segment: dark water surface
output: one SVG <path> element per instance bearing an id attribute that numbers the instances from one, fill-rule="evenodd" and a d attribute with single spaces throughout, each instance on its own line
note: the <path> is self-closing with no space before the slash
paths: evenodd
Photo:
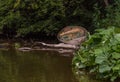
<path id="1" fill-rule="evenodd" d="M 92 79 L 88 76 L 83 74 L 79 75 L 73 74 L 72 69 L 71 63 L 72 61 L 72 57 L 60 56 L 62 55 L 55 52 L 39 51 L 22 52 L 14 50 L 9 50 L 7 51 L 3 50 L 1 51 L 0 52 L 0 82 L 104 82 L 102 81 L 97 81 Z"/>
<path id="2" fill-rule="evenodd" d="M 70 57 L 60 56 L 60 54 L 53 52 L 34 51 L 30 52 L 21 52 L 13 50 L 8 50 L 10 51 L 0 51 L 0 82 L 78 82 L 73 74 L 72 70 L 71 65 L 72 58 Z"/>

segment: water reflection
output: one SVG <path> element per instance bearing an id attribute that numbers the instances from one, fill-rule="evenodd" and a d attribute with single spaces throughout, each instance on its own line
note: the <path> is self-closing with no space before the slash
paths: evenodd
<path id="1" fill-rule="evenodd" d="M 78 71 L 81 73 L 76 72 L 75 75 L 79 82 L 105 82 L 102 80 L 97 80 L 96 81 L 95 76 L 91 76 L 87 74 L 83 71 Z"/>
<path id="2" fill-rule="evenodd" d="M 72 58 L 61 56 L 60 57 L 58 53 L 48 52 L 42 52 L 38 51 L 26 52 L 21 52 L 13 50 L 8 50 L 10 51 L 0 51 L 0 82 L 78 82 L 75 78 L 72 72 L 71 67 L 71 62 Z"/>

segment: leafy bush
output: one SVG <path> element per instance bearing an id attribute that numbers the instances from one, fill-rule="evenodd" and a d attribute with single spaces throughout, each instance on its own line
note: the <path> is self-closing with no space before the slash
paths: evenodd
<path id="1" fill-rule="evenodd" d="M 46 0 L 0 0 L 0 31 L 4 33 L 5 34 L 12 35 L 12 34 L 20 36 L 23 36 L 28 34 L 37 33 L 37 34 L 41 33 L 41 34 L 43 33 L 47 35 L 56 35 L 58 31 L 64 27 L 64 26 L 73 25 L 79 25 L 84 27 L 88 27 L 86 28 L 91 31 L 95 29 L 96 28 L 100 28 L 102 27 L 111 25 L 111 23 L 115 21 L 118 22 L 113 24 L 119 26 L 119 3 L 117 2 L 116 6 L 112 5 L 111 4 L 109 8 L 105 8 L 104 5 L 104 0 L 91 0 L 93 1 L 87 0 Z M 98 4 L 98 6 L 94 6 L 96 4 Z M 110 20 L 111 20 L 111 22 L 107 22 Z M 94 12 L 94 7 L 95 7 L 95 11 Z M 102 26 L 101 24 L 102 22 Z"/>
<path id="2" fill-rule="evenodd" d="M 61 23 L 63 16 L 64 18 L 64 9 L 63 9 L 64 7 L 62 1 L 62 0 L 55 1 L 53 0 L 35 0 L 37 1 L 31 0 L 1 0 L 0 3 L 0 29 L 3 30 L 1 29 L 5 28 L 9 29 L 9 32 L 14 29 L 14 33 L 15 32 L 19 35 L 23 35 L 27 34 L 31 32 L 39 32 L 43 31 L 47 33 L 49 33 L 50 31 L 54 32 L 53 31 L 57 30 L 58 26 L 59 28 L 60 23 L 63 24 Z M 59 18 L 59 20 L 56 19 Z"/>
<path id="3" fill-rule="evenodd" d="M 1 32 L 5 31 L 5 34 L 9 34 L 13 33 L 13 32 L 19 36 L 24 35 L 31 33 L 44 33 L 48 35 L 52 35 L 57 33 L 57 31 L 58 31 L 65 26 L 70 25 L 85 25 L 86 22 L 90 22 L 89 21 L 91 17 L 91 14 L 88 9 L 84 7 L 85 0 L 49 0 L 0 0 L 0 28 Z M 87 13 L 89 12 L 90 14 Z"/>
<path id="4" fill-rule="evenodd" d="M 120 23 L 119 25 L 120 19 L 120 0 L 114 0 L 116 1 L 112 0 L 114 1 L 111 5 L 107 6 L 103 9 L 101 11 L 101 7 L 99 6 L 98 6 L 97 2 L 94 6 L 93 21 L 93 27 L 96 28 L 108 28 L 106 27 L 111 26 L 120 27 Z"/>
<path id="5" fill-rule="evenodd" d="M 100 29 L 96 31 L 96 33 L 88 37 L 90 38 L 84 43 L 83 44 L 79 51 L 76 54 L 73 60 L 73 64 L 76 66 L 74 67 L 78 69 L 82 69 L 84 68 L 88 70 L 89 70 L 90 73 L 92 73 L 96 74 L 97 79 L 98 78 L 107 79 L 111 79 L 109 80 L 114 81 L 115 79 L 120 77 L 120 29 L 118 28 L 110 27 L 107 29 Z"/>

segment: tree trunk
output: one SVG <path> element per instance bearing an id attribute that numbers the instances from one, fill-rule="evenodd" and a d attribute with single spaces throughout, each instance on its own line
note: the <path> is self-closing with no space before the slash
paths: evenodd
<path id="1" fill-rule="evenodd" d="M 108 0 L 104 0 L 105 5 L 108 6 L 109 6 L 109 4 Z"/>

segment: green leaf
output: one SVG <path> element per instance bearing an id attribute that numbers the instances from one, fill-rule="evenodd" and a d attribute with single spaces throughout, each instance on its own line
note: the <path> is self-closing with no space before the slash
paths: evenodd
<path id="1" fill-rule="evenodd" d="M 114 82 L 114 80 L 118 77 L 116 76 L 112 76 L 110 79 L 110 81 Z"/>
<path id="2" fill-rule="evenodd" d="M 112 57 L 115 59 L 120 59 L 120 53 L 118 53 L 114 52 L 113 54 L 112 52 Z"/>
<path id="3" fill-rule="evenodd" d="M 95 63 L 97 64 L 100 64 L 104 62 L 106 59 L 107 61 L 107 56 L 103 54 L 98 55 L 95 59 Z"/>
<path id="4" fill-rule="evenodd" d="M 120 70 L 120 64 L 118 64 L 116 65 L 111 69 L 114 71 Z"/>
<path id="5" fill-rule="evenodd" d="M 102 48 L 98 48 L 100 49 L 95 49 L 94 52 L 96 56 L 100 54 L 103 54 L 103 52 Z"/>
<path id="6" fill-rule="evenodd" d="M 106 72 L 111 70 L 111 68 L 108 64 L 104 64 L 104 63 L 100 65 L 99 68 L 99 72 L 102 73 Z"/>
<path id="7" fill-rule="evenodd" d="M 119 34 L 115 34 L 115 39 L 118 41 L 120 41 L 120 32 Z"/>

